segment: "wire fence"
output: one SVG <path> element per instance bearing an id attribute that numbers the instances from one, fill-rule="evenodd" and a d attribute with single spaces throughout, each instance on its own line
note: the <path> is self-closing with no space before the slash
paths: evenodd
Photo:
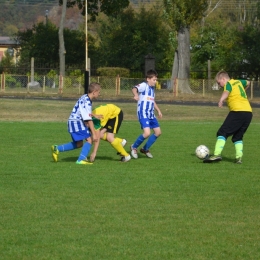
<path id="1" fill-rule="evenodd" d="M 24 75 L 4 74 L 4 73 L 0 75 L 1 88 L 0 96 L 7 95 L 16 96 L 14 95 L 24 96 L 28 95 L 41 96 L 50 96 L 71 97 L 83 95 L 85 93 L 84 84 L 84 76 L 67 76 L 63 77 L 56 75 L 51 77 L 42 75 L 33 77 Z M 219 97 L 219 87 L 213 79 L 178 79 L 174 80 L 168 79 L 160 79 L 159 77 L 156 87 L 156 100 L 162 100 L 169 101 L 181 96 L 188 96 L 195 100 L 197 98 L 206 97 L 210 98 L 215 96 Z M 102 87 L 101 96 L 104 99 L 118 98 L 116 99 L 128 99 L 132 98 L 131 88 L 145 80 L 141 78 L 108 77 L 90 76 L 90 82 L 96 82 L 100 83 Z M 248 98 L 252 100 L 260 98 L 260 81 L 251 81 L 251 87 L 248 92 Z"/>

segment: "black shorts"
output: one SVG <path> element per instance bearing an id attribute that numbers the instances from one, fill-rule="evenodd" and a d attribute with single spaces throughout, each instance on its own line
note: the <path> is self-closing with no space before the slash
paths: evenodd
<path id="1" fill-rule="evenodd" d="M 230 111 L 221 127 L 219 129 L 217 133 L 217 136 L 223 136 L 227 139 L 230 136 L 232 136 L 232 142 L 235 143 L 235 142 L 243 140 L 243 137 L 251 122 L 252 118 L 252 113 L 250 112 L 245 112 L 241 111 L 237 112 L 233 111 Z"/>
<path id="2" fill-rule="evenodd" d="M 123 120 L 123 111 L 121 110 L 119 114 L 115 117 L 113 118 L 108 120 L 106 125 L 103 128 L 107 129 L 107 132 L 110 133 L 118 133 L 120 127 Z"/>

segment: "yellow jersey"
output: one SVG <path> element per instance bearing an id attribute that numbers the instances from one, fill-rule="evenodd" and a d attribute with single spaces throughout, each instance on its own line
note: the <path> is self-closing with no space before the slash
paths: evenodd
<path id="1" fill-rule="evenodd" d="M 247 82 L 246 80 L 236 80 L 232 79 L 228 81 L 224 87 L 224 91 L 228 91 L 229 93 L 229 95 L 227 99 L 227 104 L 229 108 L 230 111 L 245 111 L 252 112 L 252 109 L 247 97 L 245 89 Z"/>
<path id="2" fill-rule="evenodd" d="M 97 107 L 92 110 L 92 114 L 97 115 L 102 115 L 103 117 L 102 119 L 98 119 L 94 117 L 92 117 L 93 123 L 96 130 L 97 130 L 105 126 L 110 118 L 111 119 L 112 119 L 119 115 L 119 114 L 121 110 L 120 108 L 113 104 L 104 104 L 106 105 L 101 105 Z"/>

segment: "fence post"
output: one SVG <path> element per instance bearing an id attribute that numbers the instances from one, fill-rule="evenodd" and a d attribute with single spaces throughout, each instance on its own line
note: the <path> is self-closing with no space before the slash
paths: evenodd
<path id="1" fill-rule="evenodd" d="M 79 81 L 79 86 L 78 84 L 79 88 L 79 94 L 78 92 L 79 96 L 81 92 L 81 80 L 82 78 L 80 76 Z"/>
<path id="2" fill-rule="evenodd" d="M 178 95 L 178 79 L 176 78 L 172 79 L 174 80 L 173 89 L 174 96 L 177 97 Z"/>
<path id="3" fill-rule="evenodd" d="M 1 91 L 3 91 L 4 93 L 5 89 L 5 76 L 4 71 L 1 76 Z"/>
<path id="4" fill-rule="evenodd" d="M 27 93 L 29 93 L 29 86 L 30 80 L 30 76 L 28 76 L 27 81 L 28 81 L 27 84 Z"/>
<path id="5" fill-rule="evenodd" d="M 43 78 L 43 94 L 45 91 L 45 83 L 46 85 L 45 80 L 45 75 Z"/>
<path id="6" fill-rule="evenodd" d="M 203 84 L 202 95 L 204 98 L 205 94 L 205 80 L 203 78 Z"/>
<path id="7" fill-rule="evenodd" d="M 251 89 L 251 101 L 253 98 L 253 85 L 254 87 L 253 82 L 252 80 L 250 83 L 251 87 L 250 85 Z"/>
<path id="8" fill-rule="evenodd" d="M 120 77 L 121 76 L 117 75 L 116 80 L 116 95 L 120 95 Z"/>
<path id="9" fill-rule="evenodd" d="M 59 94 L 62 94 L 63 92 L 63 76 L 61 75 L 59 75 Z"/>

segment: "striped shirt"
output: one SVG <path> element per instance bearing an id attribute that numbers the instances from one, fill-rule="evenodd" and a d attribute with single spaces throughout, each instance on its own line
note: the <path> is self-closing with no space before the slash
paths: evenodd
<path id="1" fill-rule="evenodd" d="M 76 103 L 69 117 L 68 122 L 68 131 L 71 132 L 69 133 L 76 132 L 88 129 L 84 123 L 85 120 L 92 120 L 92 102 L 86 93 L 85 95 L 81 96 L 77 102 Z"/>
<path id="2" fill-rule="evenodd" d="M 139 120 L 145 118 L 151 119 L 155 118 L 154 109 L 155 92 L 154 87 L 149 86 L 148 83 L 144 82 L 140 84 L 135 86 L 135 88 L 137 88 L 139 96 L 139 99 L 137 105 L 137 115 Z"/>

